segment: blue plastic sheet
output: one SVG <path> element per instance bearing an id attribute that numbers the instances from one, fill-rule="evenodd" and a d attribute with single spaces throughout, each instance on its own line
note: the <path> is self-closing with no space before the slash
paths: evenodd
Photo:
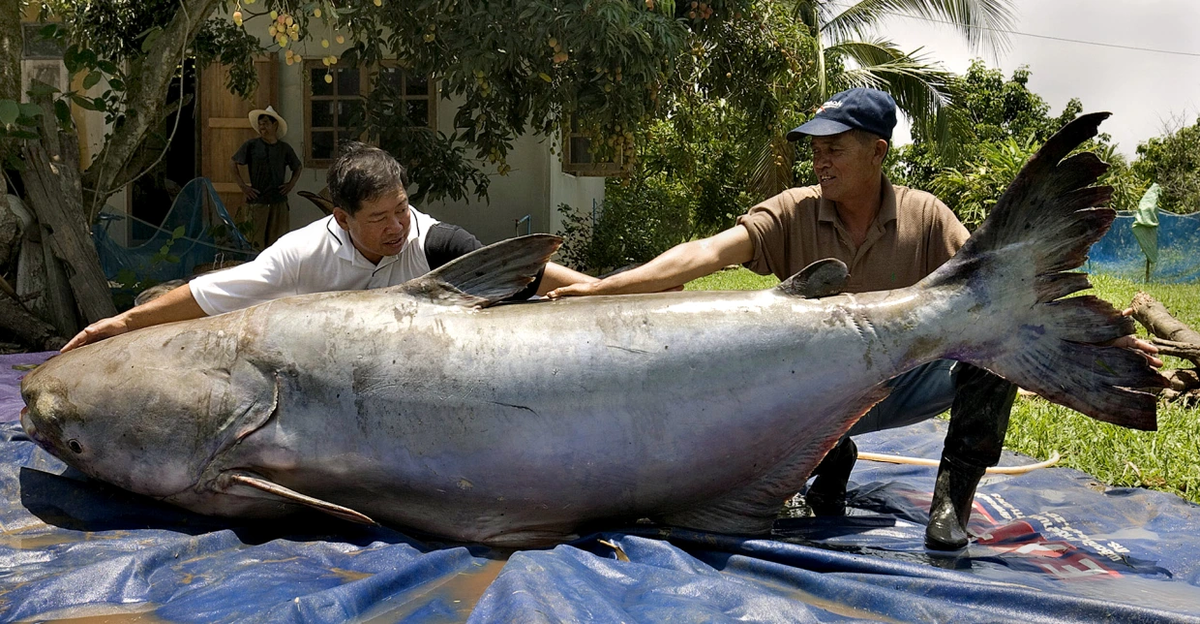
<path id="1" fill-rule="evenodd" d="M 0 621 L 63 619 L 107 615 L 104 621 L 175 622 L 855 622 L 1200 622 L 1200 508 L 1173 496 L 1144 490 L 1106 488 L 1081 472 L 1055 468 L 1015 477 L 987 477 L 979 489 L 970 530 L 981 537 L 965 553 L 941 555 L 922 548 L 934 468 L 860 462 L 852 477 L 850 517 L 779 520 L 774 539 L 752 539 L 646 526 L 621 527 L 547 550 L 507 552 L 425 542 L 388 529 L 368 529 L 311 515 L 284 522 L 257 523 L 205 518 L 86 479 L 36 447 L 19 430 L 18 365 L 42 362 L 48 354 L 0 356 Z M 857 438 L 863 450 L 937 458 L 944 432 L 940 421 Z M 1030 459 L 1006 453 L 1004 464 L 1029 463 Z"/>
<path id="2" fill-rule="evenodd" d="M 1200 214 L 1180 215 L 1162 211 L 1157 211 L 1157 259 L 1151 267 L 1150 281 L 1161 283 L 1193 283 L 1200 280 Z M 1121 212 L 1105 235 L 1090 250 L 1087 272 L 1099 272 L 1142 282 L 1146 276 L 1146 255 L 1138 241 L 1134 228 L 1137 218 L 1134 212 Z"/>

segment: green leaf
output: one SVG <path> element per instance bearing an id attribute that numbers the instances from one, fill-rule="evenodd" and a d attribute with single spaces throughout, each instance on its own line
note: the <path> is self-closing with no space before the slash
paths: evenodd
<path id="1" fill-rule="evenodd" d="M 98 111 L 93 100 L 88 99 L 72 92 L 70 95 L 72 101 L 78 106 L 87 110 Z"/>
<path id="2" fill-rule="evenodd" d="M 39 105 L 31 103 L 21 103 L 19 106 L 21 116 L 31 119 L 31 120 L 36 118 L 42 114 L 42 109 Z"/>
<path id="3" fill-rule="evenodd" d="M 0 100 L 0 124 L 7 126 L 15 123 L 20 114 L 20 109 L 18 103 L 12 100 Z"/>
<path id="4" fill-rule="evenodd" d="M 177 256 L 171 255 L 167 255 L 165 258 L 166 261 L 172 263 L 179 263 L 181 259 Z"/>
<path id="5" fill-rule="evenodd" d="M 85 90 L 90 89 L 98 83 L 102 77 L 101 71 L 93 70 L 84 78 L 82 85 Z"/>
<path id="6" fill-rule="evenodd" d="M 34 79 L 31 83 L 28 93 L 35 98 L 38 97 L 47 96 L 59 92 L 58 88 L 36 79 Z"/>
<path id="7" fill-rule="evenodd" d="M 78 58 L 79 49 L 77 44 L 72 44 L 64 51 L 63 58 L 63 62 L 69 74 L 75 74 L 80 70 Z"/>
<path id="8" fill-rule="evenodd" d="M 71 123 L 71 117 L 70 108 L 66 101 L 61 99 L 57 99 L 54 104 L 55 116 L 62 125 L 67 126 Z"/>
<path id="9" fill-rule="evenodd" d="M 25 171 L 25 164 L 23 160 L 17 157 L 15 153 L 9 152 L 6 159 L 8 168 L 21 172 Z"/>
<path id="10" fill-rule="evenodd" d="M 170 244 L 165 244 L 159 249 L 159 254 L 164 255 L 168 254 L 170 250 Z"/>
<path id="11" fill-rule="evenodd" d="M 148 53 L 155 43 L 158 38 L 162 33 L 161 27 L 155 27 L 145 31 L 147 34 L 141 45 L 141 49 L 143 53 Z"/>
<path id="12" fill-rule="evenodd" d="M 120 72 L 118 68 L 113 62 L 106 60 L 99 60 L 96 65 L 98 69 L 110 75 L 116 75 Z"/>
<path id="13" fill-rule="evenodd" d="M 175 239 L 178 239 L 184 236 L 185 232 L 185 227 L 181 225 L 175 228 L 172 233 L 172 237 Z"/>

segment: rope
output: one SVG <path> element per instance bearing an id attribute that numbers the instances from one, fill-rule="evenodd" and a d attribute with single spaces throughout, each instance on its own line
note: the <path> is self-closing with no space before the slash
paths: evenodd
<path id="1" fill-rule="evenodd" d="M 868 452 L 858 452 L 858 458 L 864 460 L 888 463 L 937 467 L 941 464 L 938 460 Z M 1049 459 L 1041 462 L 1019 466 L 991 467 L 986 469 L 987 474 L 1015 475 L 1025 474 L 1032 471 L 1050 467 L 1058 463 L 1061 457 L 1058 452 L 1054 451 Z"/>

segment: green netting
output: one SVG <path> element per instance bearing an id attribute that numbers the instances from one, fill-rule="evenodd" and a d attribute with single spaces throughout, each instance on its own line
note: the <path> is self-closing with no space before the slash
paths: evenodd
<path id="1" fill-rule="evenodd" d="M 150 224 L 125 214 L 110 212 L 102 213 L 99 222 L 93 226 L 93 235 L 104 273 L 108 279 L 126 286 L 137 284 L 141 287 L 176 279 L 185 279 L 215 263 L 250 260 L 257 254 L 237 229 L 210 181 L 205 178 L 196 178 L 183 187 L 161 225 Z M 113 240 L 108 231 L 111 223 L 131 218 L 154 232 L 147 241 L 134 247 L 126 247 Z"/>

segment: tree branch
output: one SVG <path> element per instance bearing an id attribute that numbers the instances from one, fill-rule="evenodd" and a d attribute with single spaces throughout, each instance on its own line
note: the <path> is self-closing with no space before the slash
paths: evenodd
<path id="1" fill-rule="evenodd" d="M 1164 305 L 1145 292 L 1139 292 L 1134 297 L 1131 304 L 1133 318 L 1143 325 L 1152 334 L 1166 340 L 1183 343 L 1190 343 L 1194 346 L 1200 346 L 1200 334 L 1171 315 Z"/>
<path id="2" fill-rule="evenodd" d="M 118 181 L 128 178 L 127 169 L 146 136 L 161 120 L 167 105 L 167 92 L 178 65 L 183 50 L 189 47 L 204 23 L 220 4 L 219 0 L 180 0 L 180 8 L 171 21 L 156 38 L 145 55 L 131 60 L 127 73 L 126 110 L 119 131 L 112 133 L 102 150 L 84 176 L 84 188 L 92 190 L 96 194 L 88 198 L 89 214 L 94 216 L 95 206 L 102 205 L 107 196 L 117 190 Z"/>

